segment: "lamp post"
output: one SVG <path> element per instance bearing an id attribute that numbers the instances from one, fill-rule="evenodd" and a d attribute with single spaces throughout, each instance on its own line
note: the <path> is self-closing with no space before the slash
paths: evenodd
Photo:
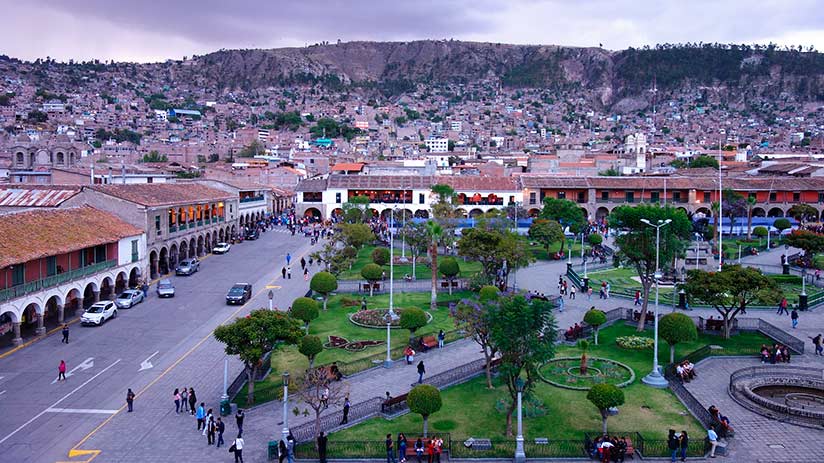
<path id="1" fill-rule="evenodd" d="M 401 262 L 406 263 L 409 261 L 405 255 L 405 232 L 402 236 L 402 254 L 399 260 Z M 405 206 L 402 212 L 402 230 L 405 229 L 405 221 L 406 211 Z M 404 205 L 406 204 L 405 199 L 405 189 L 402 195 L 404 195 L 403 200 Z"/>
<path id="2" fill-rule="evenodd" d="M 271 289 L 268 293 L 268 298 L 269 310 L 272 311 L 273 309 L 273 300 L 274 294 L 272 290 Z"/>
<path id="3" fill-rule="evenodd" d="M 722 154 L 721 139 L 719 138 L 718 175 L 719 188 L 718 193 L 718 225 L 718 249 L 719 253 L 718 266 L 718 271 L 722 271 L 723 257 L 722 235 L 723 227 L 723 213 L 722 215 L 723 199 L 722 183 L 721 168 Z"/>
<path id="4" fill-rule="evenodd" d="M 282 438 L 284 442 L 286 442 L 289 434 L 288 421 L 288 391 L 289 381 L 290 377 L 288 372 L 283 372 L 282 376 L 283 384 L 283 401 L 282 418 L 283 422 L 282 433 Z"/>
<path id="5" fill-rule="evenodd" d="M 807 269 L 803 268 L 801 272 L 802 280 L 802 290 L 799 299 L 798 309 L 802 311 L 806 311 L 808 307 L 808 297 L 806 293 L 806 287 Z"/>
<path id="6" fill-rule="evenodd" d="M 391 349 L 391 325 L 392 321 L 397 319 L 398 315 L 394 311 L 394 252 L 393 248 L 394 242 L 394 235 L 390 226 L 390 277 L 389 300 L 389 309 L 386 315 L 386 325 L 387 329 L 386 336 L 386 358 L 383 364 L 384 368 L 392 368 Z M 394 221 L 394 209 L 390 213 L 390 221 Z"/>
<path id="7" fill-rule="evenodd" d="M 524 449 L 524 439 L 522 425 L 522 395 L 524 388 L 524 381 L 519 377 L 515 380 L 515 385 L 517 393 L 517 426 L 516 447 L 514 459 L 515 463 L 526 463 L 526 457 Z"/>
<path id="8" fill-rule="evenodd" d="M 221 396 L 221 402 L 227 401 L 229 400 L 228 391 L 228 359 L 224 359 L 224 378 L 223 393 Z"/>
<path id="9" fill-rule="evenodd" d="M 647 385 L 658 388 L 664 388 L 668 386 L 668 383 L 659 370 L 658 355 L 658 331 L 659 319 L 658 315 L 659 309 L 659 281 L 661 277 L 659 266 L 660 242 L 660 229 L 670 223 L 671 219 L 663 220 L 658 220 L 656 224 L 652 224 L 648 219 L 641 219 L 642 222 L 656 229 L 656 263 L 654 276 L 655 280 L 655 299 L 654 322 L 654 349 L 653 368 L 651 372 L 641 380 Z"/>

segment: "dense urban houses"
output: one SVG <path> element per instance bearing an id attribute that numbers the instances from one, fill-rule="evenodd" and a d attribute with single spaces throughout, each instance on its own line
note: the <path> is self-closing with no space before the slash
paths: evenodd
<path id="1" fill-rule="evenodd" d="M 342 213 L 343 204 L 358 196 L 368 197 L 371 209 L 375 216 L 388 217 L 393 209 L 407 217 L 428 218 L 431 212 L 430 205 L 437 200 L 430 188 L 436 184 L 446 184 L 452 187 L 456 194 L 457 211 L 464 216 L 477 216 L 494 209 L 498 209 L 523 202 L 523 192 L 516 179 L 511 177 L 410 176 L 374 175 L 331 175 L 326 178 L 311 179 L 301 182 L 297 187 L 298 195 L 297 214 L 326 218 Z"/>
<path id="2" fill-rule="evenodd" d="M 59 324 L 77 311 L 102 299 L 113 299 L 115 294 L 129 287 L 136 286 L 146 262 L 146 236 L 143 230 L 110 213 L 90 207 L 83 206 L 74 208 L 29 210 L 0 215 L 0 320 L 0 336 L 11 336 L 13 343 L 20 344 L 24 335 L 43 335 L 47 325 Z"/>
<path id="3" fill-rule="evenodd" d="M 145 274 L 152 278 L 172 271 L 179 261 L 185 258 L 201 256 L 209 252 L 215 243 L 230 239 L 238 233 L 239 208 L 237 195 L 197 183 L 97 185 L 85 187 L 82 195 L 67 202 L 73 204 L 86 204 L 112 213 L 134 226 L 146 231 L 148 260 Z"/>

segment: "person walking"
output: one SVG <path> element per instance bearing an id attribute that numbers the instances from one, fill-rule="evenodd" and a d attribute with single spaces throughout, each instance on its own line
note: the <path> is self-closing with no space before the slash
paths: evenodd
<path id="1" fill-rule="evenodd" d="M 243 459 L 242 454 L 244 443 L 242 437 L 238 436 L 234 441 L 232 447 L 236 450 L 234 451 L 235 463 L 243 463 Z"/>
<path id="2" fill-rule="evenodd" d="M 243 409 L 238 409 L 238 410 L 235 416 L 238 430 L 238 435 L 242 437 L 243 429 L 243 424 L 245 416 Z"/>
<path id="3" fill-rule="evenodd" d="M 225 424 L 219 416 L 216 424 L 217 435 L 217 439 L 216 448 L 219 448 L 222 444 L 225 445 L 223 435 L 225 431 Z"/>
<path id="4" fill-rule="evenodd" d="M 207 445 L 215 445 L 216 423 L 213 416 L 210 416 L 207 425 L 207 433 L 206 431 L 207 439 Z"/>
<path id="5" fill-rule="evenodd" d="M 58 376 L 57 380 L 59 381 L 63 380 L 64 382 L 66 379 L 66 371 L 67 367 L 65 361 L 61 359 L 58 369 Z"/>
<path id="6" fill-rule="evenodd" d="M 345 398 L 345 400 L 343 408 L 343 415 L 342 420 L 340 424 L 342 425 L 348 423 L 348 415 L 351 407 L 349 398 L 348 394 Z"/>
<path id="7" fill-rule="evenodd" d="M 564 311 L 564 299 L 562 294 L 560 295 L 559 295 L 556 301 L 557 301 L 557 305 L 560 313 Z"/>
<path id="8" fill-rule="evenodd" d="M 822 334 L 818 334 L 818 335 L 814 337 L 809 337 L 808 335 L 809 340 L 810 338 L 815 347 L 815 355 L 819 355 L 820 356 L 824 355 L 824 346 L 822 346 Z"/>
<path id="9" fill-rule="evenodd" d="M 419 375 L 418 384 L 422 383 L 423 374 L 424 375 L 426 371 L 425 368 L 424 363 L 421 359 L 418 364 L 417 367 L 417 371 Z"/>
<path id="10" fill-rule="evenodd" d="M 292 266 L 287 266 L 287 279 L 291 279 L 292 274 L 291 267 Z"/>
<path id="11" fill-rule="evenodd" d="M 786 298 L 782 298 L 782 299 L 779 304 L 779 308 L 777 314 L 779 315 L 783 315 L 781 314 L 785 313 L 789 314 L 789 312 L 787 309 L 788 302 Z"/>
<path id="12" fill-rule="evenodd" d="M 637 306 L 642 305 L 641 298 L 641 294 L 640 290 L 636 290 L 635 292 L 634 299 L 634 306 Z"/>
<path id="13" fill-rule="evenodd" d="M 296 445 L 296 441 L 290 431 L 287 437 L 287 463 L 294 463 L 295 459 L 294 454 L 295 447 Z"/>
<path id="14" fill-rule="evenodd" d="M 286 267 L 282 267 L 281 272 L 282 274 L 282 278 L 285 279 L 286 279 Z"/>
<path id="15" fill-rule="evenodd" d="M 179 391 L 180 390 L 176 388 L 174 391 L 173 395 L 173 399 L 175 404 L 175 413 L 179 415 L 180 409 L 181 397 Z"/>
<path id="16" fill-rule="evenodd" d="M 715 458 L 715 452 L 717 447 L 725 448 L 727 443 L 720 442 L 717 434 L 715 430 L 715 425 L 711 425 L 707 432 L 709 442 L 711 446 L 711 450 L 710 455 L 711 458 Z"/>
<path id="17" fill-rule="evenodd" d="M 793 308 L 790 315 L 791 317 L 792 328 L 796 330 L 798 323 L 798 313 L 796 308 Z"/>
<path id="18" fill-rule="evenodd" d="M 438 348 L 442 348 L 444 347 L 445 335 L 444 331 L 441 329 L 438 334 L 437 336 L 438 344 Z"/>
<path id="19" fill-rule="evenodd" d="M 680 460 L 685 463 L 689 442 L 689 438 L 686 430 L 682 430 L 679 440 Z"/>
<path id="20" fill-rule="evenodd" d="M 394 446 L 393 440 L 391 434 L 387 434 L 385 439 L 386 455 L 386 463 L 398 463 L 395 457 Z"/>
<path id="21" fill-rule="evenodd" d="M 301 268 L 304 269 L 306 268 L 306 262 L 305 258 L 301 257 L 300 264 L 301 264 Z"/>
<path id="22" fill-rule="evenodd" d="M 204 403 L 201 403 L 199 407 L 197 407 L 197 410 L 195 415 L 197 420 L 197 430 L 200 431 L 203 429 L 205 424 L 204 421 L 206 414 L 204 406 Z M 190 399 L 191 401 L 191 396 Z"/>
<path id="23" fill-rule="evenodd" d="M 321 431 L 317 439 L 317 445 L 318 451 L 319 463 L 327 463 L 327 445 L 328 439 L 325 435 L 323 431 Z"/>
<path id="24" fill-rule="evenodd" d="M 309 280 L 309 273 L 308 269 L 304 269 L 304 274 L 303 272 L 304 278 L 304 280 L 307 281 Z"/>
<path id="25" fill-rule="evenodd" d="M 278 447 L 278 463 L 283 463 L 287 456 L 288 452 L 288 450 L 285 442 L 282 438 L 279 442 Z"/>
<path id="26" fill-rule="evenodd" d="M 570 289 L 570 294 L 569 298 L 572 300 L 575 300 L 576 292 L 576 287 L 573 285 Z"/>
<path id="27" fill-rule="evenodd" d="M 62 334 L 62 341 L 60 342 L 67 344 L 69 343 L 69 328 L 68 324 L 64 324 L 61 332 Z"/>
<path id="28" fill-rule="evenodd" d="M 197 400 L 195 392 L 193 388 L 189 388 L 188 401 L 189 401 L 190 415 L 195 415 L 196 411 L 196 408 Z"/>
<path id="29" fill-rule="evenodd" d="M 292 258 L 290 253 L 287 253 L 286 258 L 287 267 L 289 264 L 290 266 L 291 260 Z"/>
<path id="30" fill-rule="evenodd" d="M 127 392 L 126 399 L 128 410 L 128 412 L 133 412 L 133 404 L 135 397 L 135 395 L 131 389 L 129 388 Z"/>

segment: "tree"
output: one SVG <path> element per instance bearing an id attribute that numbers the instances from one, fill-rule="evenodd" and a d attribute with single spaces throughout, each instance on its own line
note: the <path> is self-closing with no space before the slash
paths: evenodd
<path id="1" fill-rule="evenodd" d="M 592 386 L 587 394 L 587 399 L 598 409 L 602 419 L 602 432 L 605 437 L 607 434 L 607 421 L 610 408 L 619 406 L 624 404 L 625 400 L 623 391 L 615 385 L 606 383 L 603 383 Z"/>
<path id="2" fill-rule="evenodd" d="M 724 265 L 721 271 L 707 272 L 700 270 L 689 270 L 684 289 L 690 297 L 703 302 L 715 308 L 724 321 L 724 335 L 727 340 L 730 335 L 730 325 L 740 311 L 746 311 L 746 306 L 756 300 L 768 303 L 777 303 L 783 296 L 783 292 L 774 280 L 762 274 L 760 270 L 754 268 L 737 265 Z"/>
<path id="3" fill-rule="evenodd" d="M 607 322 L 606 314 L 602 311 L 592 307 L 589 311 L 585 313 L 584 318 L 584 322 L 593 327 L 595 331 L 594 338 L 594 344 L 598 346 L 599 327 Z"/>
<path id="4" fill-rule="evenodd" d="M 682 253 L 689 241 L 692 227 L 690 222 L 683 211 L 669 207 L 662 207 L 655 205 L 640 205 L 635 207 L 627 206 L 620 206 L 614 209 L 609 217 L 610 228 L 624 231 L 615 238 L 615 242 L 618 246 L 621 259 L 634 267 L 641 281 L 643 292 L 643 302 L 637 331 L 644 331 L 650 289 L 653 283 L 657 262 L 661 268 L 666 266 Z M 660 229 L 660 247 L 658 260 L 656 260 L 656 229 L 645 223 L 642 219 L 654 224 L 662 223 L 667 220 L 672 221 Z"/>
<path id="5" fill-rule="evenodd" d="M 307 333 L 309 332 L 309 326 L 310 322 L 319 316 L 318 305 L 316 301 L 307 297 L 300 297 L 293 301 L 290 314 L 293 318 L 300 320 L 304 322 L 304 328 Z"/>
<path id="6" fill-rule="evenodd" d="M 501 353 L 500 377 L 506 385 L 511 400 L 506 417 L 506 434 L 512 437 L 512 415 L 515 409 L 519 378 L 526 376 L 523 385 L 523 391 L 530 393 L 538 376 L 537 369 L 554 356 L 556 329 L 555 321 L 552 315 L 552 304 L 535 298 L 528 300 L 520 295 L 502 295 L 496 301 L 488 301 L 490 338 L 495 348 Z"/>
<path id="7" fill-rule="evenodd" d="M 461 238 L 458 242 L 459 255 L 482 263 L 484 273 L 490 281 L 496 281 L 501 288 L 505 287 L 508 276 L 512 269 L 527 266 L 533 259 L 532 255 L 514 233 L 505 229 L 486 229 L 477 227 L 463 230 Z"/>
<path id="8" fill-rule="evenodd" d="M 603 242 L 603 236 L 597 233 L 591 233 L 587 236 L 587 240 L 591 246 L 598 246 L 602 244 Z"/>
<path id="9" fill-rule="evenodd" d="M 480 301 L 483 302 L 497 299 L 500 293 L 500 289 L 494 286 L 487 285 L 482 287 L 479 292 Z"/>
<path id="10" fill-rule="evenodd" d="M 564 237 L 563 230 L 560 224 L 554 220 L 536 219 L 529 228 L 528 233 L 529 238 L 536 240 L 543 245 L 548 255 L 551 244 L 555 242 L 561 241 L 563 247 Z"/>
<path id="11" fill-rule="evenodd" d="M 427 227 L 425 223 L 407 222 L 401 230 L 401 232 L 409 249 L 412 259 L 412 279 L 416 280 L 416 262 L 419 256 L 427 251 L 429 240 L 427 232 Z"/>
<path id="12" fill-rule="evenodd" d="M 416 330 L 425 326 L 428 322 L 428 316 L 423 310 L 417 307 L 412 307 L 402 310 L 399 323 L 402 328 L 409 330 L 410 334 L 409 345 L 414 345 L 414 338 Z"/>
<path id="13" fill-rule="evenodd" d="M 752 213 L 753 209 L 757 203 L 757 198 L 753 195 L 747 197 L 746 201 L 747 211 L 747 240 L 751 240 L 752 224 Z"/>
<path id="14" fill-rule="evenodd" d="M 574 234 L 580 233 L 584 228 L 586 224 L 586 217 L 577 204 L 569 200 L 546 197 L 543 201 L 543 208 L 540 214 L 540 218 L 557 221 L 563 227 L 568 227 L 570 232 Z M 564 251 L 564 240 L 562 240 L 560 252 Z"/>
<path id="15" fill-rule="evenodd" d="M 802 224 L 811 220 L 815 220 L 818 216 L 818 212 L 815 207 L 803 203 L 794 205 L 787 211 L 787 215 L 795 219 Z"/>
<path id="16" fill-rule="evenodd" d="M 734 230 L 735 218 L 744 214 L 747 209 L 747 205 L 746 198 L 741 194 L 731 189 L 724 189 L 722 193 L 724 211 L 730 219 L 730 235 L 733 235 Z"/>
<path id="17" fill-rule="evenodd" d="M 310 335 L 305 335 L 300 341 L 298 347 L 299 352 L 305 356 L 306 356 L 309 362 L 309 369 L 312 369 L 316 355 L 323 351 L 323 346 L 322 342 L 318 336 Z"/>
<path id="18" fill-rule="evenodd" d="M 768 235 L 768 231 L 766 227 L 762 226 L 758 226 L 753 229 L 752 233 L 756 236 L 760 238 L 764 238 Z"/>
<path id="19" fill-rule="evenodd" d="M 431 271 L 431 290 L 430 309 L 435 310 L 437 306 L 437 297 L 438 253 L 438 246 L 440 238 L 443 236 L 443 229 L 441 225 L 434 221 L 430 220 L 426 224 L 429 241 L 429 247 Z"/>
<path id="20" fill-rule="evenodd" d="M 700 155 L 693 160 L 690 164 L 690 168 L 704 168 L 709 167 L 717 170 L 719 167 L 718 161 L 713 157 L 708 156 L 704 155 Z"/>
<path id="21" fill-rule="evenodd" d="M 812 262 L 816 254 L 824 252 L 824 235 L 805 230 L 795 230 L 787 236 L 786 244 L 803 250 L 806 258 Z"/>
<path id="22" fill-rule="evenodd" d="M 297 394 L 299 401 L 308 405 L 314 412 L 315 416 L 314 435 L 316 440 L 321 430 L 320 419 L 324 411 L 331 407 L 341 405 L 344 401 L 349 392 L 349 387 L 348 383 L 341 381 L 330 381 L 326 368 L 309 368 L 297 382 L 298 389 Z"/>
<path id="23" fill-rule="evenodd" d="M 373 290 L 374 284 L 382 279 L 383 275 L 383 269 L 379 265 L 372 263 L 365 265 L 361 270 L 361 276 L 370 283 L 370 297 L 373 296 Z"/>
<path id="24" fill-rule="evenodd" d="M 342 205 L 343 217 L 343 222 L 350 224 L 359 224 L 368 221 L 371 211 L 370 204 L 370 200 L 368 196 L 354 196 L 347 202 Z"/>
<path id="25" fill-rule="evenodd" d="M 428 420 L 429 416 L 439 411 L 442 406 L 442 401 L 440 391 L 434 386 L 427 384 L 421 384 L 414 387 L 407 395 L 407 404 L 411 412 L 421 415 L 423 420 L 423 436 L 427 437 Z"/>
<path id="26" fill-rule="evenodd" d="M 342 239 L 346 245 L 355 247 L 356 248 L 361 248 L 362 246 L 375 240 L 375 236 L 371 229 L 368 225 L 359 223 L 355 224 L 349 224 L 343 223 L 340 227 Z"/>
<path id="27" fill-rule="evenodd" d="M 460 268 L 458 263 L 456 259 L 452 257 L 446 257 L 440 261 L 439 266 L 439 270 L 444 276 L 450 284 L 449 285 L 449 294 L 452 295 L 452 287 L 451 283 L 457 276 L 460 272 Z"/>
<path id="28" fill-rule="evenodd" d="M 466 299 L 452 307 L 451 314 L 454 319 L 458 328 L 465 330 L 474 341 L 481 346 L 485 359 L 485 370 L 488 389 L 493 389 L 491 373 L 491 363 L 497 352 L 497 349 L 492 342 L 490 333 L 489 302 L 494 304 L 497 299 L 499 291 L 495 286 L 485 286 L 480 290 L 478 299 Z"/>
<path id="29" fill-rule="evenodd" d="M 591 343 L 586 339 L 579 339 L 576 345 L 580 349 L 582 354 L 580 361 L 579 371 L 581 375 L 587 375 L 588 365 L 587 353 Z"/>
<path id="30" fill-rule="evenodd" d="M 238 157 L 253 157 L 260 154 L 264 153 L 266 149 L 264 145 L 258 140 L 253 140 L 250 144 L 241 149 L 237 154 Z"/>
<path id="31" fill-rule="evenodd" d="M 777 218 L 773 223 L 773 227 L 775 227 L 779 232 L 779 236 L 781 236 L 785 230 L 792 228 L 792 224 L 791 223 L 788 219 L 784 218 Z"/>
<path id="32" fill-rule="evenodd" d="M 159 154 L 159 151 L 153 150 L 147 154 L 142 157 L 142 162 L 146 163 L 150 163 L 167 162 L 168 160 L 167 156 Z"/>
<path id="33" fill-rule="evenodd" d="M 390 256 L 390 252 L 388 248 L 380 247 L 376 247 L 373 251 L 371 255 L 372 260 L 376 265 L 381 266 L 385 265 L 389 262 Z"/>
<path id="34" fill-rule="evenodd" d="M 328 272 L 317 272 L 312 278 L 310 282 L 310 289 L 315 292 L 320 293 L 323 297 L 323 310 L 326 311 L 327 307 L 328 298 L 331 293 L 337 290 L 338 286 L 337 278 L 332 274 Z"/>
<path id="35" fill-rule="evenodd" d="M 247 375 L 248 386 L 247 403 L 254 403 L 254 381 L 263 356 L 268 352 L 274 350 L 280 345 L 295 345 L 302 336 L 302 330 L 299 325 L 298 321 L 281 312 L 258 309 L 251 312 L 247 317 L 235 319 L 231 324 L 218 326 L 214 331 L 214 335 L 217 340 L 225 344 L 225 351 L 227 355 L 237 355 L 244 364 L 244 368 Z"/>
<path id="36" fill-rule="evenodd" d="M 659 319 L 659 335 L 670 345 L 670 363 L 674 363 L 676 343 L 687 342 L 696 340 L 698 335 L 696 326 L 690 317 L 682 313 L 674 312 L 665 315 Z"/>

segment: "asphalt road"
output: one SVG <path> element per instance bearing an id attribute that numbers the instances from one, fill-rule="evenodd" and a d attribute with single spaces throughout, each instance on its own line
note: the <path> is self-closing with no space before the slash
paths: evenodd
<path id="1" fill-rule="evenodd" d="M 116 318 L 99 327 L 72 325 L 69 345 L 62 344 L 59 332 L 0 360 L 0 462 L 108 461 L 120 461 L 123 454 L 152 456 L 147 443 L 136 439 L 137 430 L 149 431 L 153 423 L 132 421 L 135 425 L 122 426 L 108 438 L 97 442 L 102 454 L 82 454 L 67 458 L 71 449 L 84 447 L 78 443 L 91 443 L 89 434 L 104 434 L 127 414 L 129 419 L 151 406 L 174 414 L 171 396 L 174 387 L 195 387 L 199 399 L 216 408 L 223 382 L 222 368 L 224 356 L 220 345 L 209 335 L 215 327 L 254 308 L 267 306 L 269 288 L 275 293 L 274 304 L 282 308 L 307 290 L 298 265 L 293 260 L 293 279 L 283 282 L 279 273 L 288 251 L 298 259 L 311 248 L 307 239 L 287 234 L 282 228 L 262 234 L 259 240 L 235 245 L 227 255 L 210 255 L 201 262 L 200 272 L 188 277 L 170 277 L 176 288 L 176 298 L 159 299 L 151 287 L 148 300 L 130 309 L 120 309 Z M 243 306 L 226 306 L 224 296 L 234 282 L 253 283 L 253 299 Z M 139 394 L 135 403 L 136 413 L 128 414 L 124 411 L 127 387 Z M 55 382 L 60 359 L 65 359 L 70 374 L 67 381 Z M 231 358 L 230 380 L 242 369 L 239 361 Z"/>

